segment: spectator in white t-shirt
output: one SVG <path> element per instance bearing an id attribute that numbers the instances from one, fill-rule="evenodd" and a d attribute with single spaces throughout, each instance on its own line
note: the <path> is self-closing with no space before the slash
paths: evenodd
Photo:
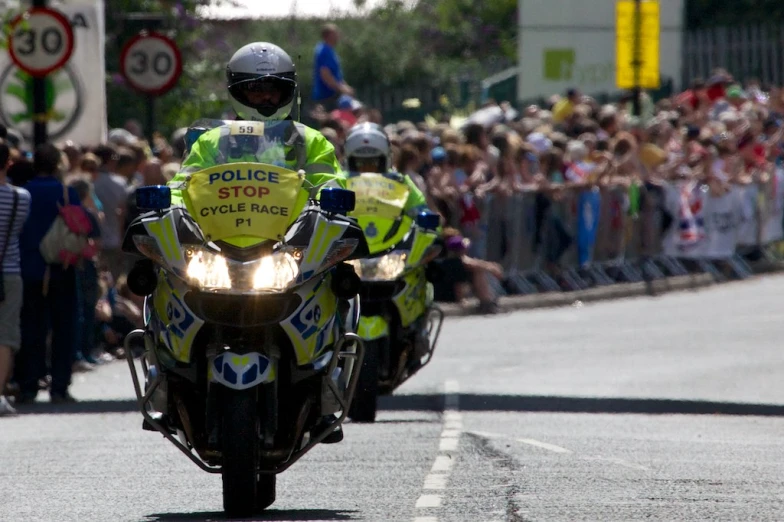
<path id="1" fill-rule="evenodd" d="M 588 150 L 585 144 L 581 141 L 577 140 L 573 140 L 568 143 L 567 148 L 567 155 L 568 167 L 565 174 L 565 178 L 569 181 L 577 183 L 584 181 L 588 181 L 591 174 L 597 166 L 593 163 L 588 161 Z"/>

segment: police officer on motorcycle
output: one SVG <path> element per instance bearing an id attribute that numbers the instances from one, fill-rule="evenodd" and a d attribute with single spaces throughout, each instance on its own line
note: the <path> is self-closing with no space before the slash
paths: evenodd
<path id="1" fill-rule="evenodd" d="M 238 120 L 264 122 L 264 139 L 271 135 L 284 145 L 285 158 L 280 165 L 295 171 L 305 171 L 305 187 L 310 187 L 314 196 L 319 190 L 330 186 L 344 188 L 345 180 L 332 144 L 318 131 L 298 122 L 292 121 L 291 113 L 298 96 L 296 67 L 289 55 L 279 46 L 266 42 L 254 42 L 241 48 L 231 57 L 226 70 L 228 91 Z M 191 173 L 219 164 L 231 161 L 265 161 L 257 156 L 259 136 L 234 135 L 228 125 L 223 125 L 203 132 L 192 146 L 178 174 L 169 182 L 173 204 L 182 204 L 181 192 L 185 187 Z M 342 427 L 338 428 L 321 443 L 339 443 L 343 439 Z M 321 419 L 323 424 L 328 425 L 334 421 L 334 414 Z M 225 149 L 231 151 L 229 159 L 223 156 Z"/>
<path id="2" fill-rule="evenodd" d="M 366 173 L 377 173 L 397 182 L 404 183 L 408 189 L 408 197 L 404 207 L 404 213 L 413 218 L 420 212 L 428 209 L 426 197 L 409 176 L 393 169 L 391 155 L 391 144 L 388 136 L 380 125 L 368 122 L 355 125 L 349 130 L 344 147 L 346 160 L 346 164 L 349 176 L 357 176 Z"/>

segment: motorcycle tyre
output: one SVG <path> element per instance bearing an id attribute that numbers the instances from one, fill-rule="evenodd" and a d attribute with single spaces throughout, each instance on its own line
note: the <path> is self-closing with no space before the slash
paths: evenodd
<path id="1" fill-rule="evenodd" d="M 258 417 L 256 409 L 256 389 L 237 391 L 225 389 L 222 404 L 222 462 L 223 504 L 226 515 L 230 518 L 243 518 L 251 516 L 256 511 L 257 501 L 257 477 L 258 447 L 259 443 L 257 433 Z"/>
<path id="2" fill-rule="evenodd" d="M 382 338 L 371 341 L 365 341 L 365 352 L 355 394 L 348 415 L 354 422 L 363 423 L 374 423 L 377 413 L 379 390 L 379 372 L 380 352 L 389 342 L 389 338 Z"/>
<path id="3" fill-rule="evenodd" d="M 276 475 L 260 474 L 256 484 L 256 505 L 255 512 L 256 514 L 260 513 L 273 504 L 276 499 Z"/>

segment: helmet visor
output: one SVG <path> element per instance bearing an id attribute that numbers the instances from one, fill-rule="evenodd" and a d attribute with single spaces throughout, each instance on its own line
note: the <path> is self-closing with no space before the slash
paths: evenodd
<path id="1" fill-rule="evenodd" d="M 296 87 L 296 82 L 292 79 L 275 76 L 264 76 L 264 77 L 248 79 L 233 83 L 229 88 L 230 94 L 239 102 L 258 111 L 266 116 L 272 115 L 279 109 L 287 105 L 292 101 Z"/>

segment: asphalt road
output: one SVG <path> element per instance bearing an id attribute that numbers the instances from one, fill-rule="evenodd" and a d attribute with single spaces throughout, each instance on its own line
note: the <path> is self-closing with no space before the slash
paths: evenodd
<path id="1" fill-rule="evenodd" d="M 480 521 L 494 521 L 783 520 L 784 514 L 784 355 L 779 343 L 784 329 L 784 277 L 771 277 L 694 292 L 480 318 L 449 319 L 433 363 L 386 401 L 376 425 L 346 424 L 346 439 L 339 445 L 318 447 L 278 479 L 278 500 L 261 520 Z M 158 435 L 140 430 L 141 416 L 133 411 L 131 382 L 125 365 L 115 363 L 78 377 L 72 393 L 84 402 L 74 406 L 54 408 L 44 403 L 15 418 L 0 419 L 0 521 L 173 521 L 222 519 L 220 478 L 203 473 Z"/>

